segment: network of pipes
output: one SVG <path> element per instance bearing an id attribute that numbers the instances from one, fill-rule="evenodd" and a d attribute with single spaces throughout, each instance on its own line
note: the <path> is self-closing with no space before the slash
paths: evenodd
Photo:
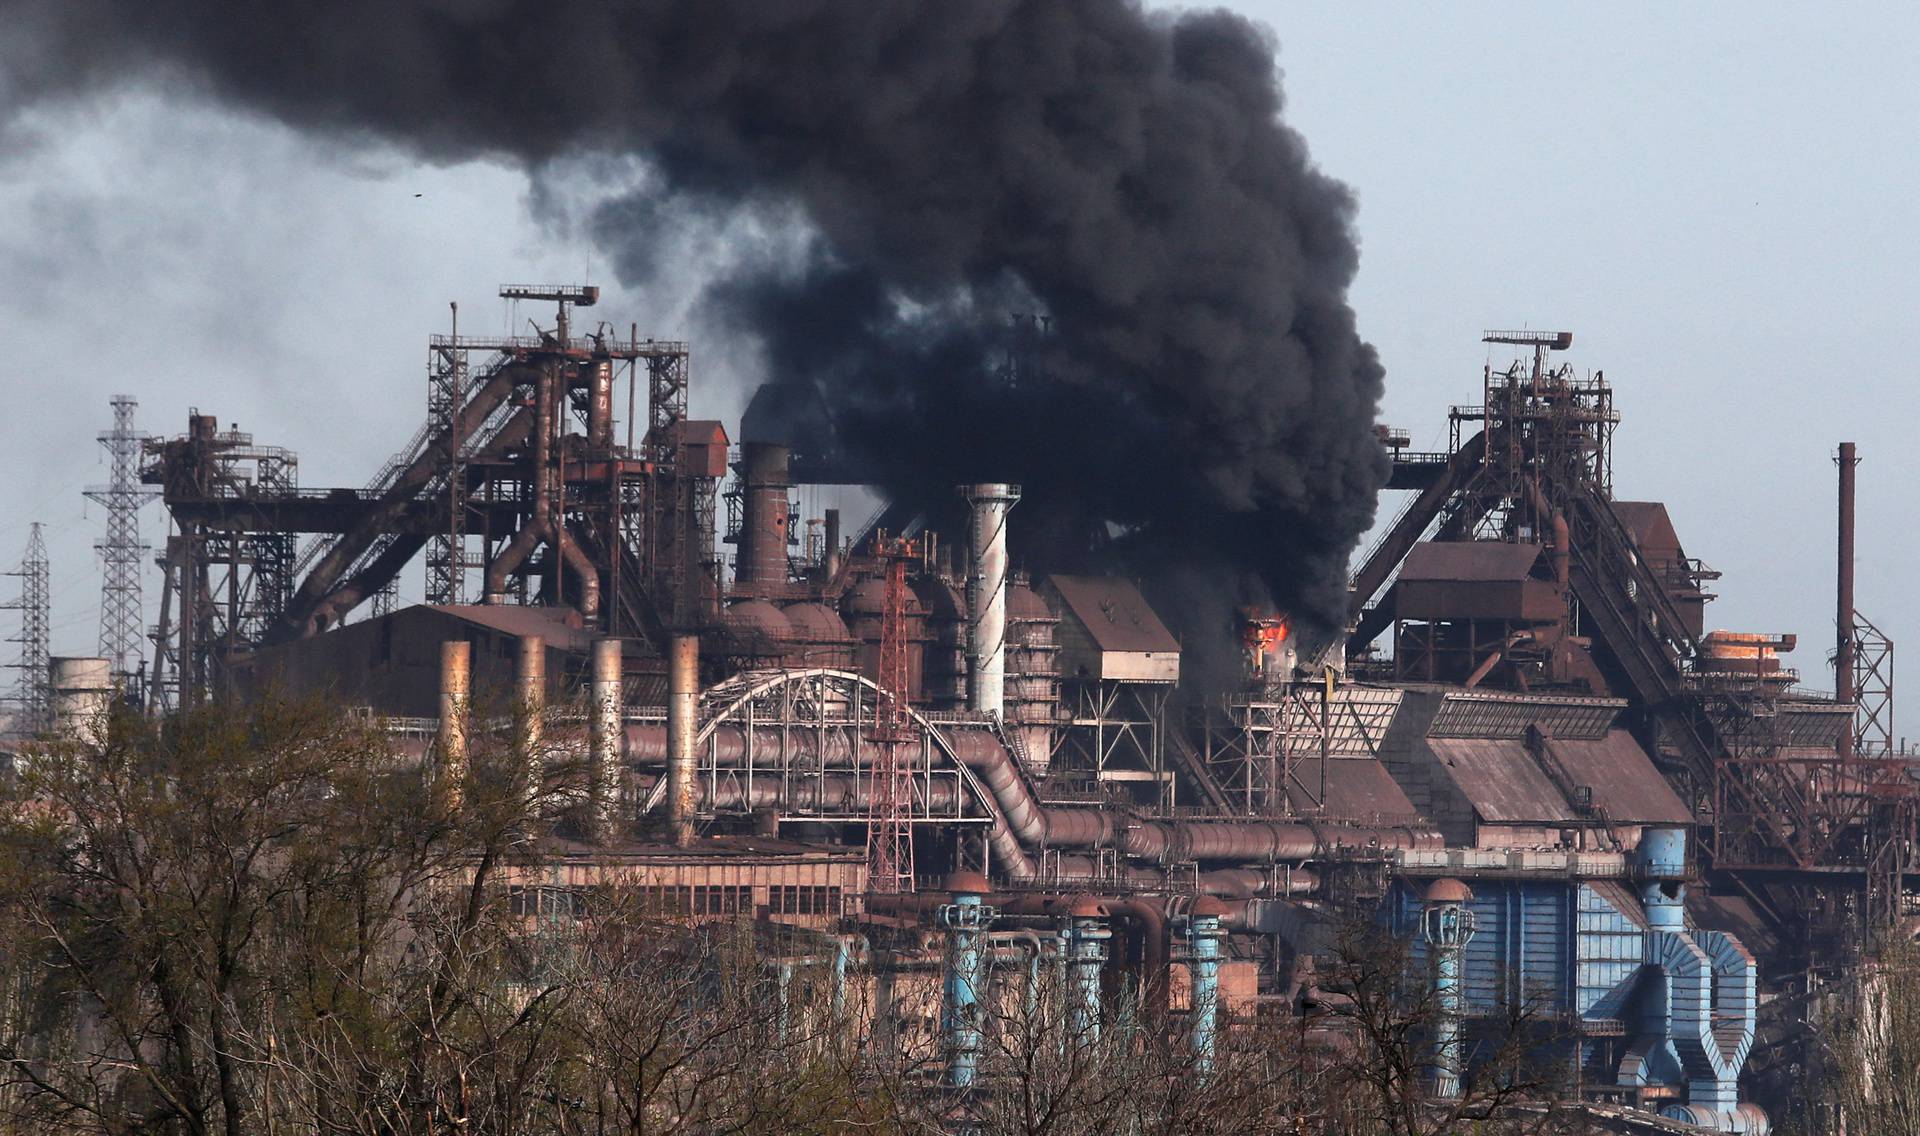
<path id="1" fill-rule="evenodd" d="M 1355 928 L 1403 953 L 1420 1105 L 1431 1114 L 1501 1088 L 1491 1054 L 1516 1046 L 1553 1072 L 1553 1093 L 1607 1131 L 1768 1133 L 1791 1125 L 1822 1062 L 1811 1036 L 1880 947 L 1920 933 L 1920 770 L 1893 730 L 1892 643 L 1854 605 L 1855 446 L 1838 445 L 1834 641 L 1813 646 L 1771 627 L 1716 627 L 1713 533 L 1680 534 L 1666 504 L 1616 494 L 1614 441 L 1652 377 L 1608 378 L 1567 330 L 1461 330 L 1484 361 L 1417 433 L 1380 423 L 1386 371 L 1348 301 L 1359 261 L 1355 194 L 1322 171 L 1284 115 L 1272 35 L 1242 16 L 1097 0 L 832 5 L 624 0 L 554 15 L 523 4 L 318 4 L 265 16 L 98 0 L 0 12 L 0 129 L 32 111 L 141 91 L 272 124 L 321 152 L 506 168 L 544 225 L 589 234 L 620 295 L 679 307 L 617 313 L 585 282 L 502 286 L 507 334 L 479 334 L 457 303 L 427 340 L 423 417 L 362 484 L 306 486 L 294 448 L 196 407 L 178 434 L 141 435 L 123 395 L 108 434 L 101 658 L 49 657 L 49 570 L 38 524 L 22 567 L 21 695 L 0 755 L 29 773 L 52 738 L 94 746 L 117 713 L 152 729 L 293 694 L 366 728 L 445 824 L 472 814 L 479 770 L 510 766 L 513 800 L 557 802 L 514 841 L 503 902 L 515 920 L 587 926 L 608 893 L 681 928 L 748 925 L 766 950 L 782 1024 L 800 983 L 874 990 L 871 1018 L 928 1041 L 942 1092 L 987 1091 L 982 1015 L 1051 990 L 1074 1039 L 1166 1024 L 1204 1081 L 1245 1023 L 1315 1024 L 1350 992 L 1329 976 Z M 136 513 L 153 496 L 166 510 L 165 540 L 146 557 Z M 1794 650 L 1831 656 L 1834 690 L 1803 685 Z M 140 574 L 157 566 L 163 589 L 142 617 Z"/>
<path id="2" fill-rule="evenodd" d="M 1311 1002 L 1315 959 L 1340 914 L 1363 910 L 1429 965 L 1437 1002 L 1430 1092 L 1458 1097 L 1505 990 L 1542 991 L 1581 1094 L 1721 1131 L 1767 1132 L 1746 1062 L 1766 1022 L 1761 991 L 1897 915 L 1915 817 L 1911 783 L 1880 758 L 1869 689 L 1810 696 L 1780 660 L 1790 637 L 1705 630 L 1713 572 L 1683 550 L 1662 505 L 1613 499 L 1611 437 L 1621 418 L 1606 380 L 1555 362 L 1570 334 L 1491 331 L 1486 342 L 1517 357 L 1478 376 L 1480 403 L 1453 407 L 1446 452 L 1413 452 L 1393 429 L 1372 434 L 1405 504 L 1352 574 L 1342 621 L 1259 603 L 1201 604 L 1127 557 L 1021 537 L 1022 516 L 1046 512 L 1021 485 L 987 479 L 901 492 L 837 454 L 690 417 L 690 347 L 602 323 L 577 331 L 593 287 L 503 287 L 502 297 L 552 306 L 534 336 L 486 339 L 450 332 L 430 338 L 426 419 L 413 441 L 363 488 L 298 487 L 293 454 L 196 415 L 183 436 L 147 441 L 139 476 L 162 490 L 171 521 L 157 658 L 143 691 L 154 711 L 289 686 L 327 691 L 389 721 L 395 749 L 442 781 L 460 779 L 475 739 L 499 732 L 532 768 L 584 761 L 587 787 L 545 854 L 575 888 L 621 877 L 692 917 L 747 912 L 829 936 L 835 972 L 942 958 L 946 1077 L 960 1089 L 975 1077 L 989 960 L 1011 951 L 1031 968 L 1059 965 L 1083 1028 L 1098 1030 L 1103 990 L 1125 982 L 1163 1013 L 1177 998 L 1204 1068 L 1222 1015 Z M 828 486 L 877 503 L 866 520 L 804 515 L 795 495 Z M 427 604 L 395 608 L 395 583 L 407 565 L 425 565 Z M 84 708 L 105 674 L 61 677 L 58 705 Z M 1843 519 L 1851 503 L 1851 461 L 1841 463 Z M 1843 525 L 1843 617 L 1851 558 Z"/>

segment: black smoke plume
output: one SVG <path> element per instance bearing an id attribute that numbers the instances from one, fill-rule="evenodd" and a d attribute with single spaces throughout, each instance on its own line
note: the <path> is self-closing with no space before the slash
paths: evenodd
<path id="1" fill-rule="evenodd" d="M 203 94 L 343 143 L 376 136 L 436 161 L 490 156 L 539 170 L 577 153 L 637 157 L 635 189 L 601 209 L 595 227 L 630 280 L 647 275 L 660 237 L 688 218 L 759 213 L 805 226 L 801 254 L 742 260 L 709 289 L 707 310 L 764 344 L 768 379 L 749 412 L 748 434 L 777 435 L 860 464 L 904 496 L 950 502 L 955 482 L 1004 479 L 1026 485 L 1019 527 L 1030 564 L 1125 566 L 1213 605 L 1212 624 L 1236 601 L 1265 599 L 1332 628 L 1343 618 L 1345 558 L 1370 521 L 1385 462 L 1371 431 L 1382 372 L 1345 299 L 1357 262 L 1349 192 L 1314 168 L 1302 140 L 1284 124 L 1273 45 L 1259 28 L 1226 12 L 1152 13 L 1124 0 L 676 0 L 360 0 L 248 5 L 180 0 L 9 0 L 0 6 L 0 114 L 40 100 L 142 82 Z"/>

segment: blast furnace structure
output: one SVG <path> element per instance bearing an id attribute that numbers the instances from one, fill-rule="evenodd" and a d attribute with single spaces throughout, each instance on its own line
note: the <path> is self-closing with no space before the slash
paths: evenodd
<path id="1" fill-rule="evenodd" d="M 300 488 L 293 455 L 194 412 L 185 436 L 147 442 L 144 479 L 161 487 L 171 518 L 154 685 L 181 702 L 240 696 L 269 682 L 318 689 L 390 717 L 402 750 L 437 768 L 457 764 L 474 723 L 448 724 L 490 686 L 560 724 L 580 704 L 589 728 L 534 730 L 527 752 L 584 749 L 592 772 L 580 821 L 549 839 L 550 882 L 527 885 L 529 910 L 584 912 L 574 893 L 620 879 L 690 919 L 753 917 L 877 943 L 919 942 L 947 962 L 949 998 L 986 998 L 980 951 L 1009 929 L 1047 930 L 1043 945 L 1097 994 L 1074 1012 L 1097 1017 L 1102 973 L 1191 1018 L 1194 1045 L 1222 1045 L 1220 1023 L 1311 1003 L 1314 967 L 1337 913 L 1366 912 L 1432 964 L 1443 1018 L 1432 1029 L 1434 1094 L 1473 1084 L 1475 1047 L 1522 991 L 1545 1000 L 1540 1042 L 1559 1053 L 1575 1093 L 1723 1131 L 1765 1132 L 1746 1062 L 1769 1027 L 1761 1004 L 1908 916 L 1917 795 L 1909 761 L 1887 749 L 1891 704 L 1863 698 L 1885 649 L 1850 609 L 1850 523 L 1843 523 L 1840 696 L 1807 693 L 1780 660 L 1792 637 L 1707 629 L 1715 574 L 1685 550 L 1664 504 L 1614 498 L 1612 436 L 1621 419 L 1609 382 L 1553 363 L 1570 334 L 1489 333 L 1524 357 L 1481 376 L 1478 403 L 1452 407 L 1449 450 L 1418 454 L 1383 430 L 1403 507 L 1353 575 L 1347 634 L 1313 641 L 1278 612 L 1247 611 L 1236 628 L 1170 627 L 1139 582 L 1030 564 L 1021 557 L 1019 490 L 990 469 L 923 516 L 890 509 L 863 527 L 798 514 L 794 486 L 831 475 L 784 444 L 689 418 L 689 347 L 577 321 L 599 296 L 589 287 L 524 287 L 501 295 L 553 305 L 552 326 L 526 338 L 432 337 L 426 422 L 364 488 Z M 1182 672 L 1183 641 L 1235 635 L 1244 665 L 1227 689 L 1203 689 Z M 412 562 L 425 564 L 426 604 L 355 618 Z M 971 1085 L 977 1039 L 949 1013 L 951 1080 Z M 1843 522 L 1850 521 L 1851 449 L 1841 463 Z"/>

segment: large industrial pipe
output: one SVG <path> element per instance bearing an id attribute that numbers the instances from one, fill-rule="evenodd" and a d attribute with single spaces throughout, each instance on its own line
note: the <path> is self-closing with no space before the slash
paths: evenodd
<path id="1" fill-rule="evenodd" d="M 579 579 L 578 610 L 589 623 L 597 621 L 600 615 L 600 591 L 598 571 L 566 527 L 564 517 L 556 515 L 549 523 L 550 546 L 558 552 L 560 558 Z"/>
<path id="2" fill-rule="evenodd" d="M 982 483 L 960 488 L 972 511 L 970 529 L 972 565 L 968 575 L 969 641 L 969 709 L 999 719 L 1004 711 L 1008 555 L 1006 543 L 1007 514 L 1020 497 L 1020 487 L 1001 483 Z"/>
<path id="3" fill-rule="evenodd" d="M 1855 479 L 1858 461 L 1855 442 L 1844 442 L 1839 445 L 1836 638 L 1835 669 L 1837 703 L 1848 704 L 1855 702 L 1858 694 L 1854 684 L 1855 646 Z M 1851 756 L 1856 743 L 1854 720 L 1850 718 L 1841 735 L 1841 756 Z"/>
<path id="4" fill-rule="evenodd" d="M 699 638 L 691 635 L 677 635 L 672 638 L 669 649 L 669 694 L 667 736 L 667 798 L 668 818 L 675 844 L 683 847 L 692 842 L 694 832 L 696 769 L 696 738 L 697 730 Z"/>
<path id="5" fill-rule="evenodd" d="M 622 696 L 622 641 L 612 638 L 602 638 L 593 642 L 592 661 L 589 755 L 588 827 L 595 840 L 605 840 L 612 834 L 621 786 Z"/>
<path id="6" fill-rule="evenodd" d="M 434 775 L 437 796 L 447 809 L 456 809 L 461 802 L 469 759 L 469 717 L 471 701 L 471 644 L 463 640 L 448 640 L 441 644 L 438 744 L 439 760 Z"/>
<path id="7" fill-rule="evenodd" d="M 545 643 L 541 636 L 529 635 L 519 638 L 515 673 L 516 757 L 520 764 L 522 778 L 529 794 L 538 794 L 544 774 L 542 752 L 546 698 Z"/>
<path id="8" fill-rule="evenodd" d="M 776 594 L 788 583 L 788 548 L 791 528 L 790 477 L 790 452 L 788 446 L 767 442 L 745 442 L 741 448 L 742 515 L 735 575 L 736 585 L 763 599 Z"/>
<path id="9" fill-rule="evenodd" d="M 724 778 L 715 783 L 696 779 L 694 797 L 696 809 L 761 811 L 768 810 L 814 810 L 845 813 L 867 810 L 872 800 L 872 778 L 852 773 L 819 775 L 783 786 L 778 776 L 762 774 L 749 781 L 744 778 Z M 929 810 L 951 811 L 960 802 L 962 792 L 953 782 L 937 782 L 927 788 L 924 803 Z"/>
<path id="10" fill-rule="evenodd" d="M 1571 542 L 1570 528 L 1563 513 L 1551 505 L 1536 478 L 1527 483 L 1528 497 L 1538 520 L 1547 523 L 1551 536 L 1548 552 L 1557 590 L 1564 594 L 1569 589 L 1570 576 Z"/>
<path id="11" fill-rule="evenodd" d="M 536 384 L 535 418 L 532 431 L 534 476 L 533 517 L 494 559 L 485 572 L 484 597 L 488 604 L 504 603 L 507 577 L 522 564 L 544 538 L 550 550 L 548 570 L 556 581 L 563 577 L 563 565 L 580 579 L 579 610 L 590 622 L 599 618 L 599 576 L 596 568 L 567 531 L 563 511 L 554 509 L 555 498 L 564 496 L 564 481 L 552 447 L 561 427 L 558 415 L 560 400 L 555 396 L 557 377 L 551 370 L 541 372 Z"/>
<path id="12" fill-rule="evenodd" d="M 531 432 L 533 472 L 532 485 L 532 519 L 518 531 L 487 568 L 484 578 L 484 599 L 489 604 L 505 603 L 506 578 L 524 562 L 548 531 L 549 504 L 552 485 L 549 471 L 552 435 L 554 431 L 552 390 L 553 376 L 549 369 L 542 369 L 537 375 L 534 419 Z"/>

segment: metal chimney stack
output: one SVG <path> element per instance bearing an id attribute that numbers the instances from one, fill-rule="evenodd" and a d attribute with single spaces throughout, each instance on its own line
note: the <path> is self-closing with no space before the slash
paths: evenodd
<path id="1" fill-rule="evenodd" d="M 1857 453 L 1855 443 L 1845 442 L 1839 444 L 1838 461 L 1838 494 L 1835 683 L 1836 701 L 1843 704 L 1855 702 L 1859 696 L 1854 686 L 1855 652 L 1855 509 Z M 1851 756 L 1855 747 L 1856 722 L 1850 718 L 1841 740 L 1841 756 Z"/>
<path id="2" fill-rule="evenodd" d="M 741 486 L 741 524 L 734 582 L 746 593 L 763 598 L 779 595 L 789 578 L 788 552 L 791 523 L 789 490 L 791 486 L 789 446 L 767 442 L 743 442 L 739 470 Z"/>
<path id="3" fill-rule="evenodd" d="M 962 486 L 960 491 L 972 508 L 970 531 L 972 563 L 968 576 L 969 644 L 968 692 L 970 709 L 1000 720 L 1004 710 L 1008 558 L 1006 544 L 1007 513 L 1020 498 L 1020 487 L 1000 482 Z"/>

